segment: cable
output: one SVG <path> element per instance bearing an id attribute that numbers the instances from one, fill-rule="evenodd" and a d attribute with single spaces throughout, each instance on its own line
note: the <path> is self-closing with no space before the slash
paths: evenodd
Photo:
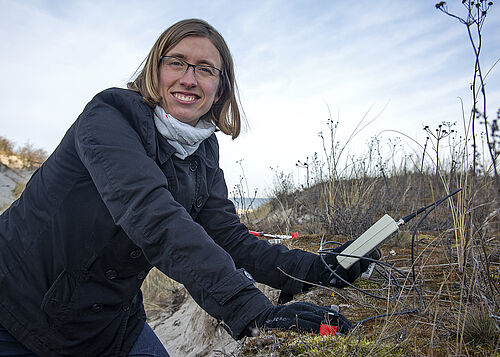
<path id="1" fill-rule="evenodd" d="M 354 327 L 361 324 L 374 319 L 389 316 L 401 315 L 413 313 L 419 310 L 423 304 L 423 298 L 419 290 L 412 280 L 410 280 L 408 276 L 399 269 L 388 263 L 377 260 L 367 257 L 362 257 L 344 254 L 336 252 L 320 251 L 322 253 L 345 256 L 354 257 L 370 261 L 378 265 L 387 267 L 390 271 L 392 270 L 402 277 L 411 287 L 404 286 L 405 284 L 401 285 L 390 272 L 390 279 L 388 279 L 379 272 L 379 274 L 385 278 L 388 281 L 392 280 L 398 292 L 392 296 L 381 296 L 373 294 L 350 283 L 337 274 L 326 262 L 321 253 L 320 256 L 322 261 L 328 268 L 333 275 L 354 289 L 366 295 L 379 299 L 391 301 L 400 297 L 404 290 L 413 290 L 417 293 L 419 302 L 417 306 L 411 309 L 400 311 L 381 314 L 370 317 L 354 323 Z"/>
<path id="2" fill-rule="evenodd" d="M 402 286 L 394 279 L 392 279 L 395 287 L 399 288 L 399 293 L 392 297 L 382 296 L 371 293 L 365 290 L 361 289 L 356 286 L 351 284 L 344 279 L 328 266 L 328 270 L 337 278 L 346 284 L 359 291 L 369 296 L 380 299 L 388 300 L 392 300 L 399 297 L 402 290 L 409 289 Z M 406 278 L 403 272 L 389 264 L 369 257 L 362 257 L 346 254 L 339 253 L 337 252 L 321 251 L 321 253 L 331 254 L 337 256 L 337 255 L 350 257 L 354 257 L 369 261 L 374 263 L 378 265 L 384 266 L 395 271 L 401 275 Z M 324 264 L 328 265 L 321 254 L 320 258 Z M 386 278 L 379 272 L 380 275 L 384 277 L 387 281 L 392 280 Z"/>
<path id="3" fill-rule="evenodd" d="M 324 246 L 328 244 L 336 244 L 341 245 L 342 243 L 331 241 L 323 243 L 323 238 L 318 252 L 321 260 L 331 273 L 338 279 L 349 286 L 362 293 L 375 298 L 390 301 L 400 297 L 403 291 L 409 291 L 413 290 L 417 293 L 419 302 L 417 306 L 412 309 L 381 314 L 369 317 L 355 323 L 354 326 L 357 326 L 368 321 L 379 318 L 390 316 L 409 314 L 419 311 L 423 304 L 423 298 L 421 293 L 415 284 L 416 280 L 414 252 L 415 238 L 419 227 L 429 214 L 443 202 L 463 189 L 459 188 L 446 196 L 408 215 L 401 218 L 397 223 L 399 225 L 406 223 L 418 215 L 430 208 L 420 219 L 413 230 L 411 245 L 411 258 L 412 280 L 399 269 L 390 264 L 372 258 L 345 254 L 333 251 L 333 247 L 325 249 Z M 397 289 L 397 293 L 392 296 L 380 296 L 369 292 L 363 289 L 357 287 L 347 281 L 337 274 L 326 262 L 323 256 L 325 254 L 330 254 L 357 258 L 370 261 L 378 266 L 382 266 L 388 268 L 389 278 L 384 275 L 376 268 L 377 273 L 381 275 L 390 284 L 391 280 Z M 405 283 L 400 284 L 395 276 L 392 275 L 392 270 L 405 279 Z M 410 285 L 410 287 L 405 286 L 407 281 Z"/>
<path id="4" fill-rule="evenodd" d="M 443 202 L 448 198 L 451 197 L 462 190 L 462 188 L 458 188 L 458 189 L 449 194 L 443 198 L 432 203 L 426 206 L 421 208 L 414 212 L 400 219 L 405 223 L 406 223 L 413 218 L 427 209 L 433 206 L 437 207 L 439 205 Z"/>

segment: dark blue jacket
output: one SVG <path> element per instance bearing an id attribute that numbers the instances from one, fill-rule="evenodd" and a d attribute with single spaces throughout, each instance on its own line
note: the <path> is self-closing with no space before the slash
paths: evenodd
<path id="1" fill-rule="evenodd" d="M 304 278 L 314 258 L 313 254 L 271 245 L 249 234 L 247 228 L 240 222 L 233 205 L 228 199 L 223 173 L 219 166 L 218 145 L 215 135 L 205 140 L 194 154 L 182 161 L 173 155 L 175 151 L 155 129 L 152 110 L 137 93 L 122 89 L 109 89 L 99 94 L 91 101 L 68 131 L 55 151 L 32 177 L 22 195 L 0 218 L 0 324 L 35 353 L 44 356 L 126 356 L 144 325 L 145 315 L 140 287 L 149 270 L 154 266 L 185 286 L 200 306 L 220 321 L 235 338 L 241 336 L 245 328 L 257 315 L 270 307 L 271 303 L 253 284 L 246 271 L 250 272 L 256 280 L 293 294 L 302 290 L 302 284 L 279 272 L 278 267 L 293 276 Z"/>

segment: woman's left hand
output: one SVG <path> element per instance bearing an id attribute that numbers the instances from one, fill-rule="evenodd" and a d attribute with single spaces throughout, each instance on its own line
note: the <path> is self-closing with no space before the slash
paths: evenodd
<path id="1" fill-rule="evenodd" d="M 351 284 L 363 273 L 367 270 L 371 262 L 369 259 L 360 259 L 348 269 L 343 268 L 338 262 L 336 253 L 340 253 L 346 249 L 354 240 L 350 240 L 342 245 L 332 250 L 332 253 L 323 254 L 323 259 L 335 273 L 333 273 L 328 269 L 319 255 L 317 256 L 306 277 L 307 282 L 313 283 L 325 286 L 331 286 L 341 288 L 349 285 L 342 280 L 343 279 Z M 380 251 L 376 250 L 366 256 L 372 259 L 380 259 Z"/>

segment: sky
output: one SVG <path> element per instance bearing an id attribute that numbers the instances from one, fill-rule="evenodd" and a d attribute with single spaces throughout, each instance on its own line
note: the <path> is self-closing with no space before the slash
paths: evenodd
<path id="1" fill-rule="evenodd" d="M 292 0 L 256 1 L 222 0 L 209 1 L 131 0 L 112 1 L 36 0 L 12 1 L 0 0 L 0 135 L 20 146 L 27 143 L 51 153 L 90 99 L 99 92 L 110 87 L 125 87 L 160 34 L 173 23 L 186 18 L 205 19 L 223 35 L 233 55 L 241 101 L 247 121 L 246 130 L 234 141 L 219 132 L 221 166 L 224 171 L 229 190 L 233 191 L 243 174 L 252 193 L 257 189 L 257 196 L 264 197 L 272 194 L 277 173 L 289 174 L 295 185 L 305 185 L 305 171 L 295 164 L 309 160 L 316 152 L 324 161 L 322 141 L 317 133 L 328 131 L 327 122 L 330 117 L 339 122 L 336 139 L 345 143 L 362 118 L 367 125 L 348 145 L 348 152 L 363 152 L 370 138 L 377 136 L 383 140 L 394 139 L 398 131 L 422 144 L 425 137 L 423 126 L 435 127 L 443 121 L 462 123 L 461 99 L 466 111 L 470 109 L 471 95 L 469 88 L 473 74 L 474 58 L 464 25 L 436 10 L 435 1 L 421 0 L 296 1 Z M 486 71 L 500 58 L 500 10 L 496 4 L 490 9 L 483 32 L 482 65 Z M 486 84 L 489 117 L 494 117 L 500 106 L 500 64 L 487 75 Z M 459 0 L 449 0 L 449 8 L 458 14 L 464 14 Z"/>

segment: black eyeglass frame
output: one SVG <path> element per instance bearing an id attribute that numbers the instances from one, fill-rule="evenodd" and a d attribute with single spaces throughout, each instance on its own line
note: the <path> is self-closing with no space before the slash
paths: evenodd
<path id="1" fill-rule="evenodd" d="M 180 58 L 174 56 L 170 56 L 164 55 L 160 57 L 160 63 L 164 60 L 162 59 L 168 58 L 175 59 L 186 64 L 188 66 L 187 67 L 184 72 L 185 73 L 190 69 L 188 68 L 193 67 L 194 73 L 196 73 L 196 68 L 199 67 L 209 67 L 218 71 L 221 78 L 223 78 L 222 73 L 223 75 L 223 71 L 220 69 L 211 65 L 207 64 L 198 65 L 192 64 Z"/>

